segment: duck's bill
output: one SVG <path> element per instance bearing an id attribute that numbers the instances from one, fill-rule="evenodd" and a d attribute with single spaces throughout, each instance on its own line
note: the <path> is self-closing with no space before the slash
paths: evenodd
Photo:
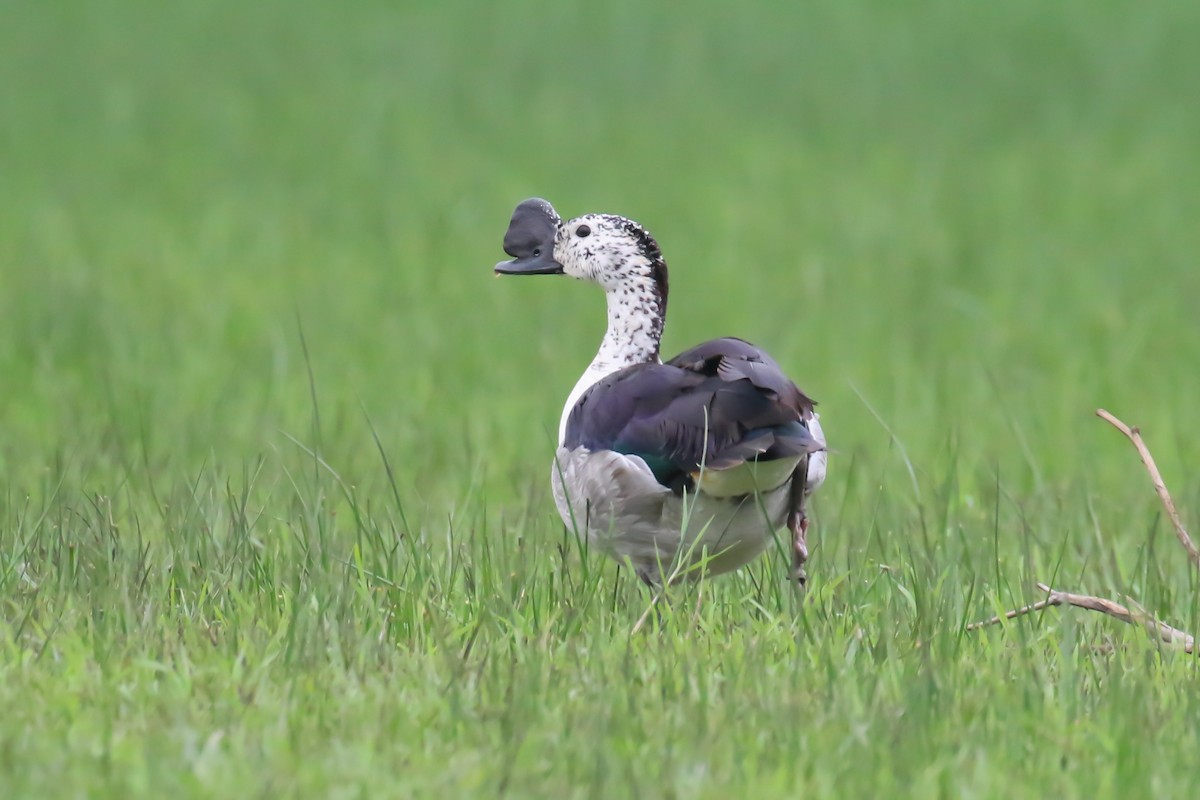
<path id="1" fill-rule="evenodd" d="M 564 274 L 564 268 L 560 263 L 547 255 L 540 255 L 513 259 L 509 261 L 504 261 L 497 264 L 494 269 L 496 274 L 515 275 Z"/>

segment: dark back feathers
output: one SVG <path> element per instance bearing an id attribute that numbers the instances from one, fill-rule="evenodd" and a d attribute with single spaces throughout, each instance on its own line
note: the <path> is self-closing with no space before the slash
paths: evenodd
<path id="1" fill-rule="evenodd" d="M 662 484 L 672 487 L 702 466 L 719 471 L 752 459 L 767 460 L 814 452 L 822 448 L 808 433 L 806 422 L 812 416 L 814 403 L 793 384 L 767 354 L 743 340 L 727 338 L 708 341 L 677 356 L 664 364 L 647 363 L 630 366 L 597 382 L 578 401 L 568 417 L 564 445 L 569 448 L 583 446 L 591 450 L 609 450 L 642 456 Z"/>

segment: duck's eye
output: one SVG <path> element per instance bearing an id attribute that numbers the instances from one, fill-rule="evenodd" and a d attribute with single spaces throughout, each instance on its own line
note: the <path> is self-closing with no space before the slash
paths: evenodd
<path id="1" fill-rule="evenodd" d="M 590 226 L 586 225 L 580 225 L 575 229 L 575 233 L 577 237 L 583 238 L 589 236 L 591 232 Z"/>
<path id="2" fill-rule="evenodd" d="M 534 248 L 531 254 L 535 257 L 539 257 L 541 254 L 541 248 Z"/>

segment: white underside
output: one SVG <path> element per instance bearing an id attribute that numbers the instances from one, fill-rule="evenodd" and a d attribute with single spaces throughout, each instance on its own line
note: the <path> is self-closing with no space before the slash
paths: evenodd
<path id="1" fill-rule="evenodd" d="M 699 575 L 702 569 L 711 575 L 735 570 L 760 555 L 773 540 L 775 532 L 785 526 L 790 490 L 790 476 L 799 459 L 784 460 L 719 472 L 702 473 L 698 483 L 702 491 L 677 496 L 657 482 L 647 464 L 639 457 L 608 451 L 591 452 L 582 447 L 571 450 L 559 447 L 552 469 L 552 487 L 556 505 L 565 525 L 587 540 L 590 546 L 631 565 L 638 572 L 658 582 Z M 825 480 L 826 454 L 823 450 L 810 456 L 805 493 L 811 493 Z M 809 422 L 814 437 L 825 443 L 820 426 L 815 418 Z M 747 487 L 754 485 L 759 491 L 749 494 L 730 491 L 730 487 Z M 705 489 L 719 493 L 720 497 L 707 493 Z"/>

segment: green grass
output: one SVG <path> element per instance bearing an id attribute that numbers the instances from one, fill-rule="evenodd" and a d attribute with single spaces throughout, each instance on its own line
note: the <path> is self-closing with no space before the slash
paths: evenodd
<path id="1" fill-rule="evenodd" d="M 624 0 L 601 4 L 181 3 L 112 0 L 95 4 L 0 2 L 0 795 L 7 797 L 551 796 L 556 797 L 1195 797 L 1200 789 L 1200 683 L 1195 659 L 1160 650 L 1138 631 L 1085 611 L 1053 610 L 977 636 L 964 624 L 1036 598 L 1033 582 L 1136 599 L 1182 628 L 1200 630 L 1200 593 L 1129 445 L 1091 415 L 1101 405 L 1143 428 L 1186 519 L 1200 526 L 1200 433 L 1193 422 L 1200 391 L 1200 193 L 1199 8 L 1188 2 L 694 4 L 685 12 Z M 783 583 L 787 560 L 775 553 L 736 575 L 674 592 L 660 622 L 632 634 L 649 601 L 635 578 L 565 540 L 548 495 L 549 460 L 561 401 L 592 353 L 604 323 L 597 291 L 561 280 L 492 280 L 510 208 L 528 195 L 545 195 L 567 214 L 612 210 L 642 220 L 658 237 L 673 271 L 667 350 L 736 333 L 766 346 L 819 401 L 835 455 L 815 512 L 817 544 L 803 601 Z"/>

